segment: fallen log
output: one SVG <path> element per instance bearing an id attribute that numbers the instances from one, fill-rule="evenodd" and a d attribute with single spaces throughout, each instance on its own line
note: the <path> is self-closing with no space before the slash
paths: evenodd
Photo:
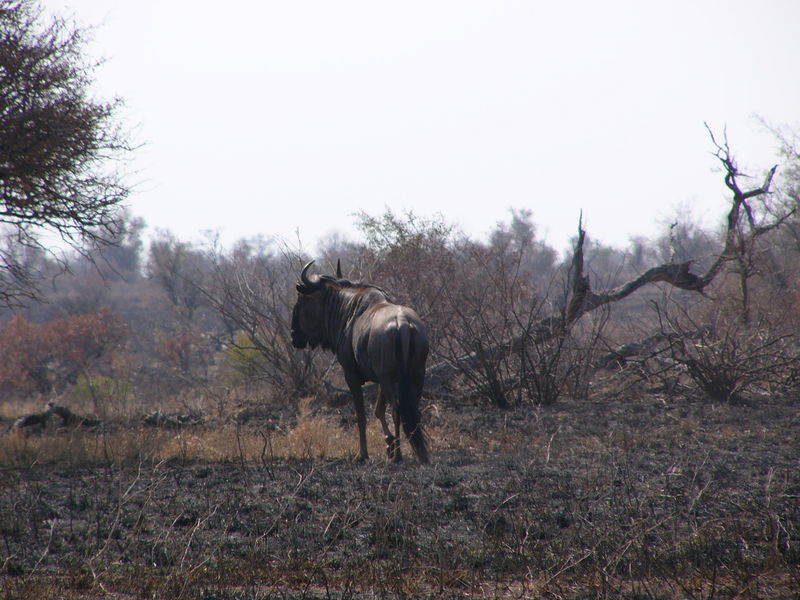
<path id="1" fill-rule="evenodd" d="M 61 426 L 69 427 L 82 426 L 96 426 L 101 422 L 93 417 L 88 417 L 77 414 L 71 411 L 68 407 L 57 404 L 53 402 L 48 402 L 43 412 L 27 414 L 17 419 L 11 427 L 15 430 L 23 430 L 29 433 L 42 431 L 47 427 L 52 415 L 60 416 L 61 422 Z"/>

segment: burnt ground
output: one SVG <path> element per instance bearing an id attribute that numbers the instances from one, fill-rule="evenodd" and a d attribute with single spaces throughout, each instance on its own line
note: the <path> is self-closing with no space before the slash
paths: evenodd
<path id="1" fill-rule="evenodd" d="M 491 408 L 443 406 L 433 419 L 433 465 L 421 468 L 411 457 L 397 467 L 376 456 L 363 465 L 347 459 L 208 462 L 151 461 L 84 466 L 57 464 L 3 469 L 0 474 L 0 598 L 182 598 L 225 599 L 299 598 L 536 597 L 559 598 L 799 598 L 800 591 L 800 403 L 770 398 L 744 407 L 655 399 L 634 403 L 611 398 L 591 402 L 565 401 L 551 407 L 499 411 Z"/>

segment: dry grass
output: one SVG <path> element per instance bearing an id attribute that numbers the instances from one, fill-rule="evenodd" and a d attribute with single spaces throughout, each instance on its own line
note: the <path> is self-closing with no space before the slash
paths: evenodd
<path id="1" fill-rule="evenodd" d="M 297 418 L 289 428 L 270 431 L 252 427 L 242 427 L 230 419 L 218 423 L 172 430 L 138 426 L 128 427 L 118 423 L 98 428 L 58 428 L 56 418 L 45 432 L 32 435 L 12 429 L 0 438 L 0 467 L 27 467 L 33 465 L 65 464 L 71 466 L 81 466 L 148 461 L 153 463 L 166 460 L 221 462 L 239 461 L 260 463 L 269 460 L 324 459 L 348 458 L 357 455 L 358 446 L 356 426 L 343 426 L 335 417 L 312 409 L 312 398 L 299 401 Z M 440 442 L 440 447 L 452 447 L 470 442 L 454 428 L 438 427 L 431 431 L 431 437 Z M 386 447 L 378 423 L 370 422 L 367 431 L 368 448 L 373 457 L 384 457 Z M 40 407 L 34 403 L 16 404 L 16 417 L 22 409 L 33 412 Z"/>
<path id="2" fill-rule="evenodd" d="M 299 401 L 299 412 L 294 425 L 285 430 L 266 432 L 239 427 L 229 422 L 217 428 L 180 432 L 160 446 L 158 453 L 160 459 L 200 460 L 214 462 L 240 461 L 259 462 L 266 460 L 321 459 L 347 458 L 357 455 L 357 434 L 354 428 L 346 429 L 331 416 L 314 412 L 311 407 L 311 398 Z M 376 428 L 370 427 L 368 431 L 368 447 L 373 454 L 380 455 L 385 445 Z"/>

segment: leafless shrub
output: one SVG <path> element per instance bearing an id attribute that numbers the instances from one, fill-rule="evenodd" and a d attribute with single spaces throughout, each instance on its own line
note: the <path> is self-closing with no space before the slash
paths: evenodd
<path id="1" fill-rule="evenodd" d="M 520 366 L 520 380 L 528 400 L 537 404 L 552 404 L 565 395 L 575 398 L 586 398 L 595 368 L 595 355 L 602 339 L 603 329 L 608 316 L 607 311 L 601 309 L 595 317 L 547 339 L 538 339 L 530 328 L 523 329 L 519 354 Z"/>
<path id="2" fill-rule="evenodd" d="M 780 329 L 763 314 L 755 323 L 750 318 L 746 324 L 719 306 L 695 315 L 685 308 L 674 305 L 668 311 L 656 306 L 662 335 L 666 341 L 673 367 L 683 372 L 707 397 L 716 402 L 741 403 L 751 393 L 768 393 L 778 390 L 785 390 L 792 380 L 800 354 L 794 342 L 794 336 Z"/>
<path id="3" fill-rule="evenodd" d="M 535 298 L 528 273 L 523 270 L 523 253 L 517 248 L 488 248 L 481 245 L 472 244 L 461 247 L 462 260 L 444 288 L 443 300 L 448 316 L 443 325 L 440 341 L 442 355 L 472 389 L 498 407 L 505 408 L 513 405 L 512 392 L 518 382 L 517 371 L 518 361 L 512 352 L 512 341 L 520 331 L 518 315 L 522 308 L 541 305 L 541 301 Z"/>
<path id="4" fill-rule="evenodd" d="M 494 405 L 500 407 L 508 407 L 511 403 L 508 397 L 513 369 L 508 345 L 517 327 L 512 314 L 513 303 L 526 287 L 522 282 L 518 263 L 509 265 L 479 247 L 474 247 L 466 257 L 466 266 L 462 267 L 456 277 L 451 278 L 444 292 L 444 298 L 450 313 L 440 340 L 443 355 L 451 362 L 467 383 Z"/>
<path id="5" fill-rule="evenodd" d="M 278 394 L 299 397 L 317 390 L 321 369 L 312 353 L 294 351 L 291 346 L 290 330 L 292 305 L 295 299 L 294 285 L 302 260 L 296 253 L 284 247 L 279 253 L 269 246 L 258 247 L 243 242 L 227 254 L 213 247 L 209 256 L 212 268 L 211 283 L 200 288 L 207 300 L 221 315 L 227 331 L 222 346 L 234 349 L 238 360 L 253 363 L 248 365 L 257 378 L 266 383 Z"/>
<path id="6" fill-rule="evenodd" d="M 591 355 L 605 320 L 605 311 L 598 311 L 600 318 L 582 326 L 565 325 L 565 320 L 551 317 L 563 311 L 558 306 L 557 282 L 561 277 L 551 271 L 549 282 L 530 270 L 529 248 L 523 244 L 488 247 L 474 246 L 469 248 L 459 272 L 445 291 L 446 304 L 451 314 L 441 341 L 445 358 L 471 387 L 497 407 L 505 408 L 519 403 L 551 404 L 566 392 L 577 395 L 584 394 L 592 367 Z"/>

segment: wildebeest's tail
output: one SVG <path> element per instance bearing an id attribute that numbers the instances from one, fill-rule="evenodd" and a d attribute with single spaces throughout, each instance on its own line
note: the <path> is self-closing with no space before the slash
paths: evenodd
<path id="1" fill-rule="evenodd" d="M 426 437 L 421 422 L 420 403 L 424 373 L 411 373 L 410 368 L 415 349 L 415 334 L 414 329 L 406 325 L 400 327 L 397 343 L 397 352 L 401 365 L 398 395 L 398 413 L 405 433 L 420 463 L 428 464 L 429 460 Z"/>

